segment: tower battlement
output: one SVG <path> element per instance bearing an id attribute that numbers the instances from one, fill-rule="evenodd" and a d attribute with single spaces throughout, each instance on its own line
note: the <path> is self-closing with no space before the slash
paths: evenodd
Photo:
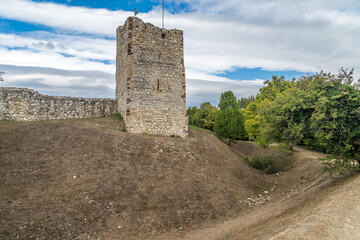
<path id="1" fill-rule="evenodd" d="M 127 131 L 135 133 L 143 133 L 165 135 L 173 135 L 186 136 L 188 131 L 188 126 L 186 112 L 186 94 L 185 73 L 183 49 L 183 32 L 177 29 L 169 30 L 159 28 L 149 23 L 144 23 L 141 19 L 134 17 L 129 17 L 123 26 L 118 27 L 117 34 L 116 75 L 116 98 L 118 106 L 118 111 L 123 115 Z"/>

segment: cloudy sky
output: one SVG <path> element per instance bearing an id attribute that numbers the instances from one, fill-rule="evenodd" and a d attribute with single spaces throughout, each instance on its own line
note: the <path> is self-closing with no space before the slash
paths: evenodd
<path id="1" fill-rule="evenodd" d="M 165 0 L 166 9 L 165 18 L 165 27 L 170 29 L 175 28 L 184 30 L 184 43 L 188 106 L 197 105 L 207 100 L 216 105 L 221 92 L 232 89 L 239 98 L 254 95 L 262 85 L 263 80 L 270 79 L 272 75 L 284 75 L 287 79 L 322 70 L 335 72 L 342 67 L 355 69 L 355 76 L 360 78 L 360 0 L 354 0 L 225 0 Z M 0 71 L 6 72 L 0 86 L 10 86 L 32 88 L 44 94 L 89 97 L 114 97 L 115 81 L 115 33 L 117 26 L 122 25 L 128 16 L 133 15 L 134 6 L 141 12 L 137 17 L 161 27 L 161 0 L 32 0 L 0 0 Z"/>

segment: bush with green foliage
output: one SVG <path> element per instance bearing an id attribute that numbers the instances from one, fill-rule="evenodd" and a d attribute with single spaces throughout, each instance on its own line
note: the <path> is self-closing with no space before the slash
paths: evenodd
<path id="1" fill-rule="evenodd" d="M 120 113 L 117 113 L 113 114 L 113 117 L 118 120 L 122 121 L 123 119 L 122 115 Z"/>
<path id="2" fill-rule="evenodd" d="M 283 91 L 277 91 L 276 97 L 262 102 L 258 107 L 255 115 L 260 119 L 257 128 L 257 134 L 256 141 L 263 146 L 267 146 L 273 142 L 284 142 L 290 147 L 296 144 L 301 144 L 309 147 L 329 154 L 324 160 L 326 170 L 343 173 L 352 169 L 359 169 L 360 156 L 360 92 L 355 87 L 353 76 L 353 69 L 349 73 L 346 69 L 341 69 L 337 75 L 329 73 L 323 72 L 318 73 L 312 76 L 305 76 L 292 83 L 290 88 L 287 88 Z"/>
<path id="3" fill-rule="evenodd" d="M 213 129 L 215 122 L 215 116 L 217 111 L 217 107 L 211 105 L 210 102 L 205 102 L 201 104 L 199 109 L 198 109 L 194 115 L 194 121 L 196 126 L 208 129 L 213 130 Z"/>
<path id="4" fill-rule="evenodd" d="M 194 107 L 190 107 L 187 109 L 187 113 L 189 120 L 189 125 L 192 125 L 211 130 L 213 130 L 213 129 L 215 122 L 215 116 L 217 111 L 218 111 L 217 107 L 211 105 L 210 102 L 205 102 L 200 105 L 200 108 Z"/>
<path id="5" fill-rule="evenodd" d="M 265 173 L 270 174 L 276 173 L 287 170 L 291 167 L 291 162 L 289 158 L 280 156 L 276 157 L 270 154 L 266 154 L 262 155 L 257 155 L 250 158 L 245 158 L 245 161 L 251 166 L 257 169 L 263 170 Z"/>

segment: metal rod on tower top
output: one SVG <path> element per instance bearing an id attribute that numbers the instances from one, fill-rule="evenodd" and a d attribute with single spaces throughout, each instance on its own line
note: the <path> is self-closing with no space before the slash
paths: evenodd
<path id="1" fill-rule="evenodd" d="M 164 30 L 164 0 L 162 2 L 162 27 Z"/>

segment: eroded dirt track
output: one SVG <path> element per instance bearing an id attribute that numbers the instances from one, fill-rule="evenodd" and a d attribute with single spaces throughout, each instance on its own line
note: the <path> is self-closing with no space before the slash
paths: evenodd
<path id="1" fill-rule="evenodd" d="M 351 239 L 355 240 L 360 238 L 360 177 L 355 177 L 344 184 L 338 187 L 334 190 L 319 197 L 314 202 L 309 202 L 302 207 L 294 211 L 274 219 L 265 224 L 253 228 L 253 233 L 257 231 L 260 234 L 252 234 L 247 236 L 253 239 L 273 239 L 271 240 L 285 239 Z M 230 239 L 241 239 L 245 236 L 238 236 Z"/>
<path id="2" fill-rule="evenodd" d="M 166 235 L 165 239 L 218 240 L 266 239 L 359 239 L 357 232 L 359 225 L 359 205 L 348 207 L 354 201 L 359 200 L 360 196 L 360 178 L 356 178 L 344 183 L 344 179 L 340 177 L 332 179 L 326 174 L 321 171 L 321 165 L 316 159 L 322 155 L 322 154 L 301 148 L 296 148 L 293 156 L 294 160 L 294 166 L 290 171 L 282 173 L 274 179 L 278 182 L 276 191 L 270 193 L 271 199 L 263 204 L 240 213 L 238 217 L 216 224 L 198 229 L 194 229 L 182 235 L 175 233 Z M 349 222 L 348 229 L 343 228 L 341 224 L 345 222 Z M 246 147 L 249 152 L 249 147 L 245 144 L 240 147 Z M 349 234 L 342 234 L 347 230 Z M 342 194 L 347 196 L 341 199 Z M 332 231 L 337 233 L 332 235 Z M 350 195 L 346 195 L 349 191 Z"/>

